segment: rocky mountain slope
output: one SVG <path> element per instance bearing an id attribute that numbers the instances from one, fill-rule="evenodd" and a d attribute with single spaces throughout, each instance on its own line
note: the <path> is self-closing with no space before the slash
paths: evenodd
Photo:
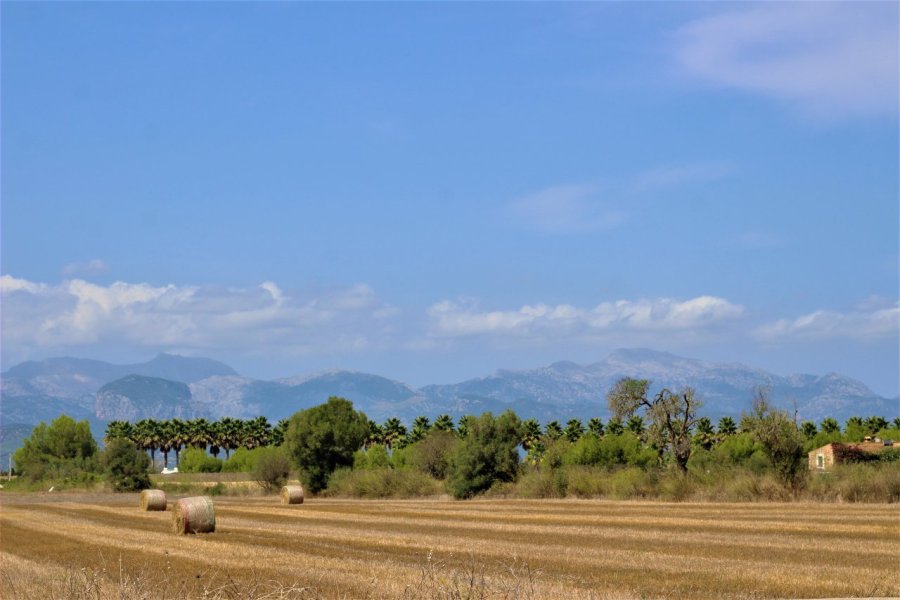
<path id="1" fill-rule="evenodd" d="M 263 414 L 273 421 L 324 401 L 330 395 L 345 396 L 376 421 L 396 416 L 409 422 L 417 415 L 466 414 L 514 409 L 520 416 L 564 420 L 570 418 L 609 417 L 604 396 L 618 378 L 628 376 L 651 379 L 652 389 L 693 387 L 705 403 L 703 412 L 714 418 L 726 414 L 736 416 L 748 408 L 755 387 L 768 387 L 775 403 L 792 410 L 796 405 L 800 418 L 817 420 L 830 415 L 842 421 L 850 416 L 880 414 L 890 418 L 900 413 L 897 399 L 880 398 L 860 382 L 837 374 L 780 376 L 742 365 L 706 362 L 644 349 L 617 350 L 601 361 L 586 366 L 564 361 L 530 370 L 500 370 L 491 375 L 449 385 L 431 385 L 416 390 L 403 383 L 375 375 L 348 371 L 334 371 L 267 382 L 240 376 L 228 366 L 213 360 L 161 355 L 151 361 L 135 365 L 113 365 L 99 361 L 65 358 L 21 364 L 2 374 L 2 422 L 31 424 L 49 420 L 64 412 L 78 419 L 88 418 L 98 427 L 112 419 L 220 417 L 227 416 L 247 418 Z"/>

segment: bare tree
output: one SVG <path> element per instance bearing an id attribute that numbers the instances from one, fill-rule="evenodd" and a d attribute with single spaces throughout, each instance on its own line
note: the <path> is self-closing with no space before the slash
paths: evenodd
<path id="1" fill-rule="evenodd" d="M 687 472 L 687 463 L 691 455 L 692 431 L 698 420 L 697 411 L 702 404 L 696 399 L 694 389 L 687 387 L 676 393 L 666 388 L 657 393 L 651 401 L 647 395 L 650 381 L 624 378 L 618 381 L 607 395 L 609 407 L 618 420 L 633 416 L 637 410 L 643 408 L 645 418 L 649 425 L 646 432 L 646 440 L 662 452 L 669 451 L 681 472 Z"/>

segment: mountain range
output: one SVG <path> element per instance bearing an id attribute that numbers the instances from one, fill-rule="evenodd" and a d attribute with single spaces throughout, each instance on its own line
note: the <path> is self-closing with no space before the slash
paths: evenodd
<path id="1" fill-rule="evenodd" d="M 108 420 L 126 420 L 233 416 L 243 418 L 265 415 L 273 422 L 326 400 L 331 395 L 346 397 L 371 418 L 380 422 L 394 415 L 409 423 L 417 414 L 433 418 L 444 412 L 454 417 L 513 409 L 523 418 L 534 417 L 542 421 L 609 416 L 604 395 L 623 376 L 651 379 L 652 389 L 693 387 L 704 404 L 701 412 L 715 419 L 723 415 L 737 416 L 748 409 L 755 388 L 767 387 L 775 404 L 798 412 L 799 418 L 819 421 L 828 415 L 842 422 L 851 415 L 880 415 L 891 418 L 900 413 L 900 400 L 876 395 L 865 384 L 840 374 L 780 376 L 744 365 L 707 362 L 646 349 L 620 349 L 604 359 L 586 366 L 566 361 L 528 370 L 499 370 L 490 375 L 448 385 L 430 385 L 416 389 L 401 382 L 371 374 L 340 370 L 270 381 L 258 380 L 242 376 L 229 366 L 211 359 L 162 354 L 145 363 L 122 365 L 77 358 L 57 358 L 22 363 L 0 374 L 0 437 L 4 452 L 21 442 L 20 432 L 39 422 L 52 420 L 62 413 L 91 421 L 95 431 L 101 433 Z"/>

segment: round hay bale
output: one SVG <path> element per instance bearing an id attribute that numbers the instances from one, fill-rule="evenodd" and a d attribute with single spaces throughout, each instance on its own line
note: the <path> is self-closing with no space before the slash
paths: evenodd
<path id="1" fill-rule="evenodd" d="M 167 507 L 167 499 L 164 491 L 160 490 L 143 490 L 140 495 L 140 503 L 142 511 L 165 511 Z"/>
<path id="2" fill-rule="evenodd" d="M 209 497 L 192 497 L 179 500 L 173 504 L 173 521 L 174 531 L 181 534 L 194 533 L 207 533 L 214 532 L 216 523 L 213 502 Z"/>
<path id="3" fill-rule="evenodd" d="M 304 501 L 304 490 L 302 486 L 298 485 L 288 485 L 281 488 L 281 504 L 302 504 Z"/>

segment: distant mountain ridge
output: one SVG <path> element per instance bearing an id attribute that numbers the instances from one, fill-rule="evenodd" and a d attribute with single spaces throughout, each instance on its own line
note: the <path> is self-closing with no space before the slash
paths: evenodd
<path id="1" fill-rule="evenodd" d="M 58 358 L 20 364 L 0 375 L 0 425 L 29 424 L 50 420 L 65 412 L 74 418 L 91 420 L 96 430 L 112 419 L 254 417 L 262 414 L 274 421 L 326 400 L 331 395 L 344 396 L 378 422 L 394 415 L 408 422 L 421 413 L 432 418 L 444 412 L 452 416 L 513 409 L 521 416 L 564 421 L 569 418 L 609 417 L 604 395 L 623 376 L 651 379 L 652 389 L 693 387 L 704 402 L 703 413 L 715 418 L 725 414 L 737 416 L 748 408 L 755 387 L 769 387 L 774 403 L 798 412 L 799 418 L 819 421 L 828 415 L 842 421 L 852 415 L 893 417 L 899 413 L 898 400 L 880 397 L 861 382 L 838 374 L 781 376 L 739 364 L 713 363 L 646 349 L 625 349 L 612 352 L 603 360 L 586 365 L 563 361 L 534 369 L 497 371 L 489 375 L 449 385 L 430 385 L 417 389 L 398 381 L 367 373 L 337 370 L 270 381 L 243 377 L 226 364 L 209 359 L 162 354 L 143 364 L 117 365 L 88 359 Z"/>

